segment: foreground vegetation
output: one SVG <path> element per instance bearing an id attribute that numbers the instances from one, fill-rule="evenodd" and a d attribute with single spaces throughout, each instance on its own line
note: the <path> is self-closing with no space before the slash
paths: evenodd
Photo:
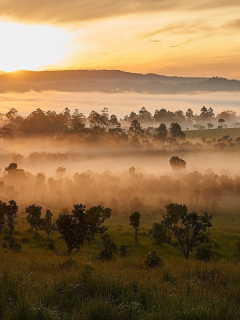
<path id="1" fill-rule="evenodd" d="M 100 249 L 100 235 L 93 244 L 86 243 L 82 245 L 80 250 L 73 250 L 69 256 L 66 252 L 67 248 L 56 231 L 49 239 L 42 230 L 36 239 L 34 231 L 28 229 L 24 216 L 19 215 L 13 236 L 22 247 L 20 252 L 4 247 L 0 247 L 1 268 L 0 273 L 0 319 L 128 319 L 238 319 L 240 313 L 239 309 L 240 295 L 240 263 L 238 262 L 236 242 L 240 239 L 240 218 L 237 212 L 232 214 L 231 218 L 223 214 L 215 216 L 211 233 L 213 253 L 213 258 L 207 263 L 196 261 L 194 252 L 191 254 L 188 263 L 178 251 L 164 244 L 160 246 L 155 244 L 152 237 L 148 231 L 154 221 L 159 221 L 163 218 L 159 214 L 149 215 L 146 211 L 142 216 L 142 222 L 138 234 L 138 241 L 134 241 L 134 230 L 129 224 L 129 216 L 115 215 L 108 221 L 108 233 L 114 240 L 118 248 L 124 244 L 128 246 L 129 255 L 123 257 L 117 252 L 112 259 L 105 261 L 97 259 Z M 163 262 L 163 266 L 152 268 L 145 263 L 149 251 L 156 250 Z M 10 235 L 4 231 L 0 239 L 8 242 Z M 225 219 L 229 223 L 223 227 Z"/>
<path id="2" fill-rule="evenodd" d="M 240 178 L 237 167 L 230 172 L 215 168 L 220 158 L 235 160 L 240 148 L 240 129 L 211 129 L 210 120 L 215 120 L 215 127 L 223 117 L 213 118 L 212 110 L 201 110 L 201 116 L 184 120 L 188 130 L 182 131 L 176 117 L 182 114 L 176 113 L 165 123 L 170 125 L 170 131 L 157 115 L 168 112 L 159 111 L 148 127 L 149 121 L 145 119 L 143 129 L 140 115 L 146 117 L 148 112 L 144 108 L 135 120 L 129 116 L 125 121 L 126 130 L 122 128 L 116 118 L 108 115 L 106 110 L 99 114 L 93 112 L 87 121 L 77 112 L 70 117 L 68 110 L 61 114 L 34 112 L 26 118 L 20 118 L 10 112 L 8 122 L 1 132 L 4 146 L 1 156 L 2 162 L 0 181 L 1 198 L 0 213 L 0 319 L 20 320 L 29 319 L 69 320 L 142 319 L 240 319 L 240 215 L 239 210 Z M 84 159 L 90 169 L 92 161 L 113 157 L 114 163 L 123 161 L 124 156 L 129 158 L 123 170 L 108 167 L 116 171 L 87 170 L 83 168 Z M 170 172 L 163 169 L 150 174 L 135 165 L 136 158 L 147 155 L 143 160 L 149 169 L 150 165 L 168 166 Z M 205 155 L 215 155 L 214 172 L 210 167 Z M 29 150 L 22 154 L 13 151 L 19 142 L 23 147 L 20 152 L 28 145 Z M 192 226 L 199 231 L 194 236 L 194 242 L 188 241 L 192 232 Z M 194 168 L 189 170 L 189 154 L 194 158 Z M 232 114 L 230 124 L 238 125 L 236 115 Z M 46 118 L 55 120 L 45 128 Z M 27 172 L 26 167 L 35 168 L 33 173 Z M 50 163 L 54 163 L 54 169 L 47 169 Z M 195 123 L 199 130 L 190 130 Z M 201 130 L 205 122 L 209 129 Z M 29 145 L 28 135 L 34 137 Z M 78 145 L 76 151 L 68 147 Z M 12 142 L 14 130 L 16 143 Z M 71 167 L 75 160 L 77 169 Z M 205 169 L 197 169 L 200 163 Z M 200 256 L 198 248 L 204 248 Z M 80 148 L 80 142 L 87 143 Z M 176 230 L 176 216 L 179 223 Z"/>

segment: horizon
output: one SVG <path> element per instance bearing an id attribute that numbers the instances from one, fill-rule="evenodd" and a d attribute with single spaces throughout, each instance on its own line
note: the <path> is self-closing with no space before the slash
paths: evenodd
<path id="1" fill-rule="evenodd" d="M 21 69 L 7 72 L 3 70 L 0 70 L 0 76 L 6 74 L 10 74 L 20 72 L 32 72 L 36 73 L 49 72 L 57 72 L 76 71 L 108 71 L 106 72 L 112 71 L 132 74 L 145 75 L 155 75 L 172 78 L 176 77 L 177 78 L 200 78 L 205 79 L 203 78 L 210 79 L 214 78 L 221 79 L 236 80 L 240 80 L 240 77 L 239 79 L 235 78 L 229 78 L 221 76 L 216 75 L 208 76 L 197 76 L 199 75 L 191 76 L 185 76 L 174 74 L 172 75 L 149 72 L 143 73 L 145 72 L 135 72 L 127 70 L 115 69 L 83 69 L 79 68 L 81 69 L 47 69 L 39 70 Z"/>
<path id="2" fill-rule="evenodd" d="M 195 5 L 190 4 L 183 0 L 177 2 L 173 0 L 166 3 L 162 1 L 151 3 L 145 1 L 133 0 L 129 2 L 113 3 L 109 0 L 105 0 L 97 4 L 94 0 L 86 3 L 72 0 L 67 4 L 62 0 L 58 1 L 54 0 L 50 3 L 35 3 L 34 10 L 31 1 L 23 0 L 20 4 L 14 0 L 0 1 L 0 39 L 1 43 L 0 62 L 0 70 L 7 72 L 22 70 L 38 71 L 43 70 L 65 70 L 88 69 L 126 70 L 137 73 L 153 73 L 171 76 L 192 77 L 210 77 L 216 74 L 220 77 L 234 79 L 239 78 L 239 61 L 240 49 L 238 43 L 238 36 L 240 24 L 238 12 L 239 4 L 234 1 L 225 1 L 217 2 L 213 0 L 206 4 L 204 0 Z"/>

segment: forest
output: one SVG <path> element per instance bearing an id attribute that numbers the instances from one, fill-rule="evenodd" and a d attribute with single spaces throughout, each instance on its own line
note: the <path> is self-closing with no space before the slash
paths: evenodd
<path id="1" fill-rule="evenodd" d="M 86 117 L 76 109 L 72 114 L 67 108 L 60 113 L 38 109 L 27 115 L 21 115 L 13 108 L 1 117 L 0 140 L 0 251 L 1 255 L 0 282 L 0 319 L 93 319 L 239 319 L 240 229 L 240 175 L 239 166 L 240 144 L 240 117 L 234 111 L 226 110 L 216 115 L 212 108 L 201 107 L 199 114 L 194 114 L 192 110 L 171 112 L 164 109 L 156 110 L 153 116 L 144 106 L 138 113 L 132 112 L 119 119 L 105 108 L 99 113 L 93 111 Z"/>

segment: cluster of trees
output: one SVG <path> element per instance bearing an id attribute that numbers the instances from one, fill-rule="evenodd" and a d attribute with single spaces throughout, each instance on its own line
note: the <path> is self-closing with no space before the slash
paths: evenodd
<path id="1" fill-rule="evenodd" d="M 92 243 L 95 239 L 96 234 L 101 234 L 101 239 L 100 241 L 102 249 L 99 256 L 101 260 L 112 258 L 113 254 L 118 251 L 113 239 L 106 233 L 107 228 L 103 225 L 106 219 L 110 218 L 112 210 L 109 208 L 105 208 L 100 205 L 92 207 L 87 210 L 85 205 L 79 204 L 74 205 L 71 215 L 66 208 L 59 215 L 55 223 L 52 223 L 52 214 L 50 210 L 46 210 L 45 218 L 41 218 L 42 211 L 42 207 L 32 204 L 25 208 L 26 220 L 32 230 L 34 229 L 37 238 L 39 229 L 44 229 L 48 237 L 53 234 L 54 231 L 58 231 L 61 235 L 62 240 L 67 244 L 69 254 L 74 249 L 79 249 L 84 242 Z M 169 245 L 183 253 L 187 260 L 190 254 L 196 247 L 201 251 L 202 245 L 210 247 L 210 236 L 209 229 L 212 225 L 211 223 L 212 217 L 205 212 L 202 217 L 194 212 L 188 213 L 186 205 L 181 205 L 174 203 L 166 205 L 167 214 L 163 218 L 160 224 L 155 222 L 150 232 L 157 244 L 165 243 Z M 8 205 L 0 200 L 0 232 L 4 229 L 9 231 L 11 242 L 13 239 L 14 226 L 16 222 L 18 207 L 15 200 L 10 200 Z M 137 210 L 129 216 L 130 224 L 134 229 L 135 233 L 135 241 L 138 241 L 138 234 L 141 215 Z M 122 256 L 127 256 L 127 245 L 122 245 L 120 251 Z M 210 259 L 210 255 L 205 257 Z"/>
<path id="2" fill-rule="evenodd" d="M 54 177 L 47 178 L 42 171 L 34 175 L 22 169 L 18 168 L 16 163 L 11 163 L 6 169 L 0 179 L 0 188 L 2 200 L 6 202 L 10 199 L 15 199 L 23 206 L 29 199 L 33 203 L 42 202 L 46 208 L 51 208 L 58 206 L 72 206 L 80 196 L 82 202 L 86 203 L 87 209 L 98 204 L 111 207 L 114 214 L 118 214 L 122 212 L 149 210 L 155 210 L 164 207 L 167 203 L 183 201 L 192 209 L 201 207 L 209 211 L 217 212 L 219 208 L 224 208 L 226 201 L 231 200 L 231 206 L 239 205 L 240 183 L 240 175 L 230 176 L 226 174 L 216 175 L 210 168 L 204 172 L 195 171 L 189 172 L 186 169 L 186 161 L 180 157 L 174 156 L 170 158 L 169 162 L 173 170 L 167 174 L 161 175 L 144 174 L 134 167 L 131 167 L 122 173 L 114 174 L 108 171 L 100 174 L 89 170 L 85 172 L 77 172 L 71 176 L 67 176 L 68 170 L 64 167 L 57 168 Z M 41 212 L 41 208 L 35 208 L 36 211 Z"/>
<path id="3" fill-rule="evenodd" d="M 132 112 L 119 121 L 116 115 L 109 115 L 108 109 L 104 108 L 100 113 L 93 111 L 87 117 L 81 113 L 76 109 L 72 115 L 70 111 L 67 107 L 60 114 L 53 111 L 44 111 L 38 108 L 26 117 L 20 116 L 15 108 L 11 109 L 6 115 L 6 123 L 0 130 L 0 136 L 4 141 L 12 139 L 17 136 L 48 136 L 61 137 L 72 134 L 76 135 L 83 140 L 89 142 L 103 136 L 107 136 L 110 139 L 124 142 L 134 140 L 147 141 L 152 137 L 162 140 L 166 139 L 167 135 L 167 126 L 170 126 L 169 130 L 171 134 L 171 138 L 176 138 L 185 139 L 185 134 L 181 131 L 181 126 L 187 128 L 211 128 L 220 124 L 240 125 L 237 121 L 238 117 L 234 111 L 223 111 L 215 117 L 213 110 L 203 106 L 199 115 L 194 115 L 192 110 L 189 108 L 185 114 L 181 111 L 172 112 L 165 109 L 158 110 L 152 115 L 144 106 L 138 113 Z"/>
<path id="4" fill-rule="evenodd" d="M 77 135 L 80 140 L 87 142 L 91 142 L 106 137 L 111 140 L 124 143 L 129 142 L 136 143 L 141 142 L 144 144 L 150 144 L 153 138 L 164 140 L 167 136 L 167 128 L 165 124 L 161 124 L 159 128 L 155 132 L 153 127 L 145 129 L 142 126 L 139 119 L 134 119 L 130 122 L 118 121 L 117 117 L 114 115 L 109 116 L 107 108 L 104 108 L 101 113 L 94 112 L 93 110 L 87 118 L 77 110 L 71 115 L 70 110 L 66 108 L 63 113 L 58 113 L 49 111 L 45 112 L 40 109 L 37 109 L 25 118 L 17 115 L 17 111 L 15 109 L 11 109 L 7 115 L 8 120 L 7 124 L 0 129 L 0 137 L 5 141 L 13 140 L 14 136 L 52 136 L 56 139 L 61 139 L 65 136 L 73 135 Z M 180 125 L 176 122 L 172 122 L 169 129 L 172 138 L 178 139 L 176 138 L 184 139 L 185 135 L 182 131 Z"/>

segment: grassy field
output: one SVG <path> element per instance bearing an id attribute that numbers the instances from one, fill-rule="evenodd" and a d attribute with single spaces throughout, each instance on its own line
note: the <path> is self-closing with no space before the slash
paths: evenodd
<path id="1" fill-rule="evenodd" d="M 67 247 L 57 232 L 52 236 L 56 247 L 53 251 L 46 249 L 49 241 L 42 230 L 37 240 L 24 221 L 23 217 L 18 218 L 18 222 L 14 236 L 23 247 L 20 253 L 7 248 L 0 247 L 0 318 L 6 320 L 75 319 L 99 320 L 114 319 L 217 319 L 240 319 L 240 264 L 235 256 L 236 250 L 236 243 L 240 238 L 240 217 L 237 212 L 231 215 L 231 219 L 223 213 L 213 217 L 212 242 L 214 257 L 210 263 L 196 262 L 193 253 L 187 263 L 181 253 L 166 245 L 156 246 L 148 232 L 153 222 L 160 222 L 161 215 L 142 213 L 142 223 L 139 233 L 139 241 L 135 243 L 133 230 L 129 224 L 129 216 L 125 214 L 112 216 L 107 222 L 109 228 L 108 233 L 113 236 L 118 247 L 123 244 L 128 245 L 131 255 L 123 258 L 118 254 L 110 261 L 101 262 L 97 258 L 99 251 L 98 238 L 94 244 L 84 244 L 80 250 L 74 250 L 70 255 L 66 254 Z M 163 267 L 147 268 L 145 262 L 148 251 L 156 250 L 163 261 Z M 2 233 L 1 240 L 7 239 L 9 235 Z"/>
<path id="2" fill-rule="evenodd" d="M 203 138 L 211 140 L 211 139 L 216 138 L 214 139 L 219 139 L 223 137 L 228 135 L 233 138 L 233 142 L 235 142 L 236 138 L 240 137 L 240 128 L 225 128 L 221 129 L 215 129 L 195 130 L 187 130 L 183 132 L 186 134 L 186 139 L 191 140 L 191 139 L 196 140 L 200 140 Z"/>

